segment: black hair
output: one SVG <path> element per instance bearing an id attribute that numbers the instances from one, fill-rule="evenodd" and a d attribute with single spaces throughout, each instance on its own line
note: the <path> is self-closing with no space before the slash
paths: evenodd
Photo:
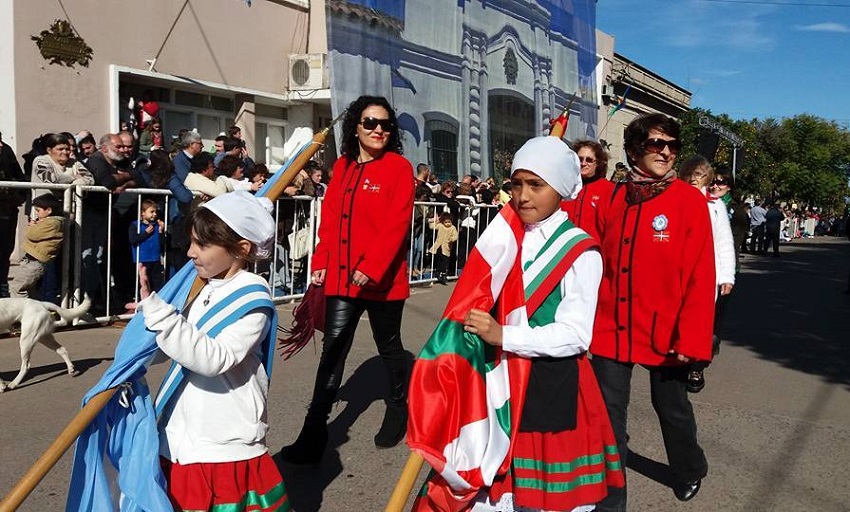
<path id="1" fill-rule="evenodd" d="M 46 193 L 37 197 L 32 200 L 32 206 L 44 209 L 51 209 L 51 216 L 63 216 L 63 209 L 62 202 L 53 193 Z"/>
<path id="2" fill-rule="evenodd" d="M 213 162 L 213 156 L 203 150 L 201 153 L 199 153 L 192 158 L 191 163 L 190 171 L 193 172 L 199 173 L 204 171 L 208 169 L 209 164 Z"/>
<path id="3" fill-rule="evenodd" d="M 643 144 L 649 136 L 649 132 L 653 129 L 660 131 L 665 134 L 676 139 L 680 139 L 680 125 L 675 119 L 660 113 L 644 115 L 634 119 L 626 128 L 624 132 L 624 148 L 629 165 L 634 165 L 635 162 L 632 155 L 639 156 L 643 155 L 645 151 Z"/>
<path id="4" fill-rule="evenodd" d="M 173 163 L 166 152 L 162 150 L 152 150 L 149 156 L 149 171 L 151 175 L 151 185 L 155 188 L 167 188 L 168 182 L 174 169 Z"/>
<path id="5" fill-rule="evenodd" d="M 353 101 L 347 108 L 343 122 L 341 151 L 349 160 L 356 161 L 360 153 L 360 147 L 357 135 L 357 127 L 361 120 L 363 111 L 370 106 L 379 106 L 387 110 L 393 128 L 384 151 L 403 154 L 402 145 L 395 112 L 385 97 L 364 95 Z"/>
<path id="6" fill-rule="evenodd" d="M 228 137 L 230 138 L 225 139 L 223 144 L 223 148 L 225 152 L 231 151 L 237 148 L 241 148 L 243 144 L 241 140 L 232 137 Z"/>
<path id="7" fill-rule="evenodd" d="M 61 133 L 51 133 L 42 137 L 42 141 L 44 145 L 44 147 L 49 149 L 61 144 L 70 144 L 69 139 L 67 136 Z"/>

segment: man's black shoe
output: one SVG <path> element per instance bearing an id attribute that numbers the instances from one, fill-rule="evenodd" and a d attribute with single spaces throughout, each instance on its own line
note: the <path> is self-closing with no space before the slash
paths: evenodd
<path id="1" fill-rule="evenodd" d="M 699 491 L 701 486 L 701 479 L 699 479 L 694 482 L 686 483 L 677 482 L 673 484 L 673 488 L 674 494 L 679 501 L 688 501 L 695 497 Z"/>

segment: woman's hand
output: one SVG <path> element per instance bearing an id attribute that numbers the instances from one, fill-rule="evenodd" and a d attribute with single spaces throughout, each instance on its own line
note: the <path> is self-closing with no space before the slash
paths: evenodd
<path id="1" fill-rule="evenodd" d="M 369 282 L 370 278 L 363 273 L 358 270 L 354 270 L 351 276 L 352 283 L 356 285 L 361 287 L 365 285 Z"/>
<path id="2" fill-rule="evenodd" d="M 311 277 L 312 284 L 317 286 L 321 286 L 324 284 L 326 273 L 326 269 L 316 270 L 316 271 L 312 272 Z"/>
<path id="3" fill-rule="evenodd" d="M 720 295 L 724 296 L 730 294 L 732 290 L 734 285 L 730 283 L 722 283 L 720 287 Z"/>
<path id="4" fill-rule="evenodd" d="M 491 345 L 498 346 L 502 346 L 502 326 L 487 312 L 477 309 L 472 309 L 467 314 L 464 320 L 464 330 L 473 334 L 477 334 L 480 338 Z"/>

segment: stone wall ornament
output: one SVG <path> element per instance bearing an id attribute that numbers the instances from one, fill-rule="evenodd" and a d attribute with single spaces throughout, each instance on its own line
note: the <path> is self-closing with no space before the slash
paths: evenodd
<path id="1" fill-rule="evenodd" d="M 78 64 L 87 68 L 93 56 L 93 50 L 75 31 L 69 21 L 56 19 L 49 30 L 44 30 L 37 36 L 30 36 L 37 45 L 43 58 L 48 60 L 50 64 L 59 64 L 69 67 L 73 67 Z"/>
<path id="2" fill-rule="evenodd" d="M 518 62 L 514 50 L 509 47 L 508 48 L 503 59 L 503 63 L 506 80 L 509 85 L 516 85 L 516 83 L 518 72 Z"/>

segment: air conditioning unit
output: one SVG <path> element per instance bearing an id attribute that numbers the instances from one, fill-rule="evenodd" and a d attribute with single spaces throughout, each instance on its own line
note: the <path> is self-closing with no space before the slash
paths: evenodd
<path id="1" fill-rule="evenodd" d="M 311 53 L 309 54 L 292 54 L 289 58 L 289 90 L 310 90 L 327 89 L 329 86 L 327 65 L 325 53 Z"/>
<path id="2" fill-rule="evenodd" d="M 608 99 L 616 97 L 614 91 L 614 86 L 610 84 L 602 84 L 601 89 L 601 95 L 603 99 Z"/>

